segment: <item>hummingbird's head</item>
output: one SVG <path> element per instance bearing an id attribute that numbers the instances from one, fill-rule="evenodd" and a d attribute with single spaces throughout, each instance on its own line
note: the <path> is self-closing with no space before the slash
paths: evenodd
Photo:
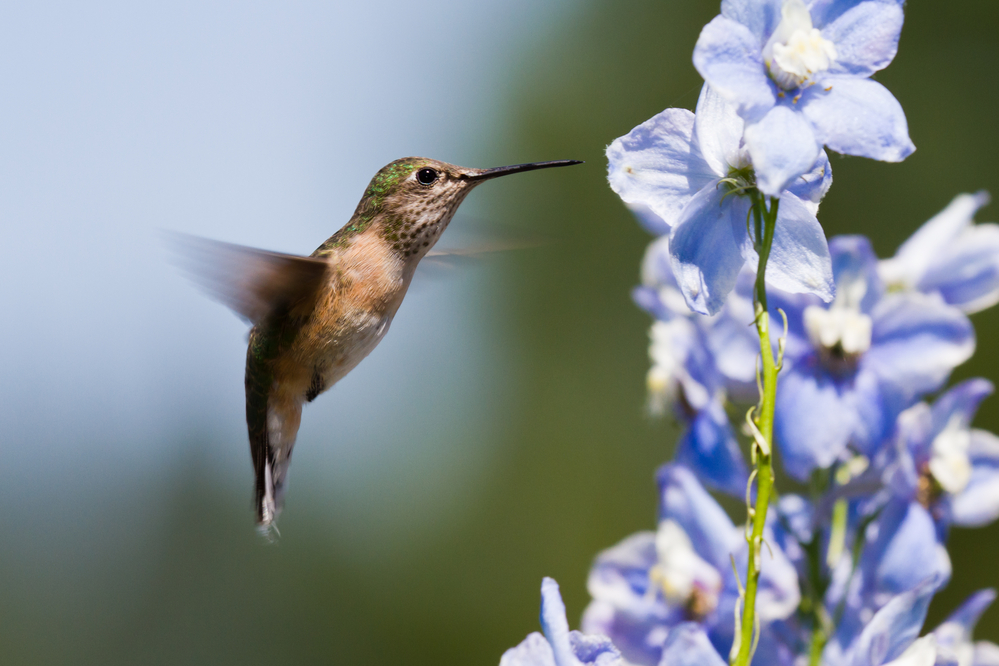
<path id="1" fill-rule="evenodd" d="M 382 168 L 373 178 L 355 212 L 355 217 L 364 222 L 378 220 L 382 235 L 401 256 L 421 258 L 437 241 L 468 192 L 481 183 L 493 178 L 518 172 L 581 163 L 571 160 L 524 164 L 488 169 L 466 168 L 426 158 L 410 157 L 397 160 Z"/>

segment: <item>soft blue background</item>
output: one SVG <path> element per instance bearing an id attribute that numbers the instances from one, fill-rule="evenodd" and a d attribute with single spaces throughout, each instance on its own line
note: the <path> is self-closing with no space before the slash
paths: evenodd
<path id="1" fill-rule="evenodd" d="M 595 552 L 654 522 L 653 468 L 670 454 L 674 431 L 643 416 L 647 318 L 628 299 L 647 238 L 604 184 L 603 146 L 666 106 L 693 106 L 700 83 L 689 58 L 700 27 L 718 11 L 713 2 L 517 2 L 501 3 L 170 3 L 24 3 L 0 9 L 0 437 L 0 662 L 15 664 L 497 663 L 501 652 L 535 629 L 540 577 L 551 574 L 561 582 L 573 624 L 585 605 L 585 573 Z M 169 265 L 158 231 L 166 228 L 283 251 L 307 253 L 345 222 L 370 176 L 387 161 L 415 153 L 476 167 L 565 157 L 588 160 L 585 166 L 497 180 L 471 195 L 449 235 L 455 243 L 510 227 L 549 239 L 549 245 L 421 276 L 385 341 L 356 371 L 305 411 L 279 546 L 267 547 L 253 533 L 242 389 L 245 326 L 199 293 Z M 819 216 L 830 233 L 867 232 L 884 255 L 958 192 L 998 187 L 999 16 L 990 2 L 957 0 L 909 7 L 899 58 L 880 78 L 905 106 L 918 152 L 901 166 L 833 157 L 836 183 Z M 953 534 L 954 581 L 932 606 L 933 623 L 975 587 L 999 584 L 994 562 L 999 530 L 994 528 Z M 980 351 L 959 373 L 999 378 L 996 311 L 975 316 Z M 994 397 L 984 404 L 976 424 L 999 431 Z M 999 611 L 989 611 L 978 634 L 999 641 Z"/>

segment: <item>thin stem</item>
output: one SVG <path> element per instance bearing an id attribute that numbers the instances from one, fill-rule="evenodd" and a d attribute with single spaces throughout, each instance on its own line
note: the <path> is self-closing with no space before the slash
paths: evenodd
<path id="1" fill-rule="evenodd" d="M 757 637 L 755 633 L 758 622 L 755 605 L 762 560 L 763 537 L 768 506 L 773 490 L 772 445 L 777 376 L 778 369 L 771 344 L 765 284 L 765 271 L 774 235 L 779 201 L 772 197 L 768 208 L 764 199 L 758 192 L 752 190 L 750 194 L 753 203 L 754 243 L 759 259 L 755 288 L 755 322 L 760 341 L 762 389 L 758 408 L 754 410 L 753 421 L 759 433 L 754 433 L 753 456 L 756 466 L 756 505 L 748 508 L 747 540 L 749 548 L 743 611 L 733 647 L 732 666 L 749 666 Z"/>
<path id="2" fill-rule="evenodd" d="M 827 551 L 826 563 L 830 570 L 834 569 L 843 553 L 846 541 L 847 526 L 848 518 L 848 503 L 846 499 L 841 497 L 834 503 L 829 543 Z"/>
<path id="3" fill-rule="evenodd" d="M 828 637 L 825 630 L 817 623 L 813 631 L 811 642 L 809 658 L 809 666 L 819 666 L 821 660 L 821 656 L 827 641 Z"/>

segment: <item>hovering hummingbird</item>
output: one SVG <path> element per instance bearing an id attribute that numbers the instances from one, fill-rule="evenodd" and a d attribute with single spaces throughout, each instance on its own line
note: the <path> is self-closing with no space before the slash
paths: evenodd
<path id="1" fill-rule="evenodd" d="M 382 340 L 407 291 L 417 266 L 435 244 L 470 190 L 486 180 L 514 173 L 582 163 L 573 159 L 483 169 L 465 168 L 425 158 L 409 157 L 389 163 L 373 177 L 349 222 L 307 257 L 277 253 L 188 236 L 178 238 L 186 269 L 208 293 L 251 323 L 245 371 L 246 416 L 255 480 L 256 521 L 260 530 L 269 534 L 282 507 L 285 483 L 304 403 L 312 401 L 356 367 Z"/>

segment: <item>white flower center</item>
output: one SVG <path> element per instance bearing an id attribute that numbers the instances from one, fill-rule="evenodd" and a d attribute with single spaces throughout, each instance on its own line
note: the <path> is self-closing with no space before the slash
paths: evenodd
<path id="1" fill-rule="evenodd" d="M 829 309 L 814 305 L 806 307 L 803 314 L 805 328 L 810 340 L 815 347 L 824 352 L 827 362 L 854 364 L 860 356 L 870 349 L 872 341 L 872 318 L 860 311 L 860 304 L 866 292 L 866 284 L 861 278 L 839 286 L 836 299 Z"/>
<path id="2" fill-rule="evenodd" d="M 813 305 L 806 308 L 804 314 L 804 323 L 810 339 L 815 346 L 838 351 L 847 356 L 858 356 L 870 349 L 872 336 L 872 322 L 870 317 L 853 308 L 832 308 L 828 309 Z"/>
<path id="3" fill-rule="evenodd" d="M 650 582 L 662 592 L 666 601 L 686 608 L 692 616 L 703 617 L 710 613 L 717 605 L 722 586 L 722 577 L 714 567 L 697 554 L 688 535 L 675 521 L 668 519 L 660 523 L 656 536 L 657 563 L 649 572 Z"/>
<path id="4" fill-rule="evenodd" d="M 955 414 L 944 429 L 933 440 L 929 469 L 934 478 L 943 490 L 951 494 L 959 493 L 965 489 L 970 479 L 972 468 L 968 454 L 971 439 L 970 430 L 962 425 L 960 415 Z"/>
<path id="5" fill-rule="evenodd" d="M 782 19 L 763 50 L 764 60 L 774 81 L 785 90 L 793 90 L 811 81 L 815 74 L 828 70 L 838 56 L 834 44 L 830 41 L 822 37 L 821 31 L 813 27 L 809 11 L 803 0 L 785 0 L 782 6 Z"/>

